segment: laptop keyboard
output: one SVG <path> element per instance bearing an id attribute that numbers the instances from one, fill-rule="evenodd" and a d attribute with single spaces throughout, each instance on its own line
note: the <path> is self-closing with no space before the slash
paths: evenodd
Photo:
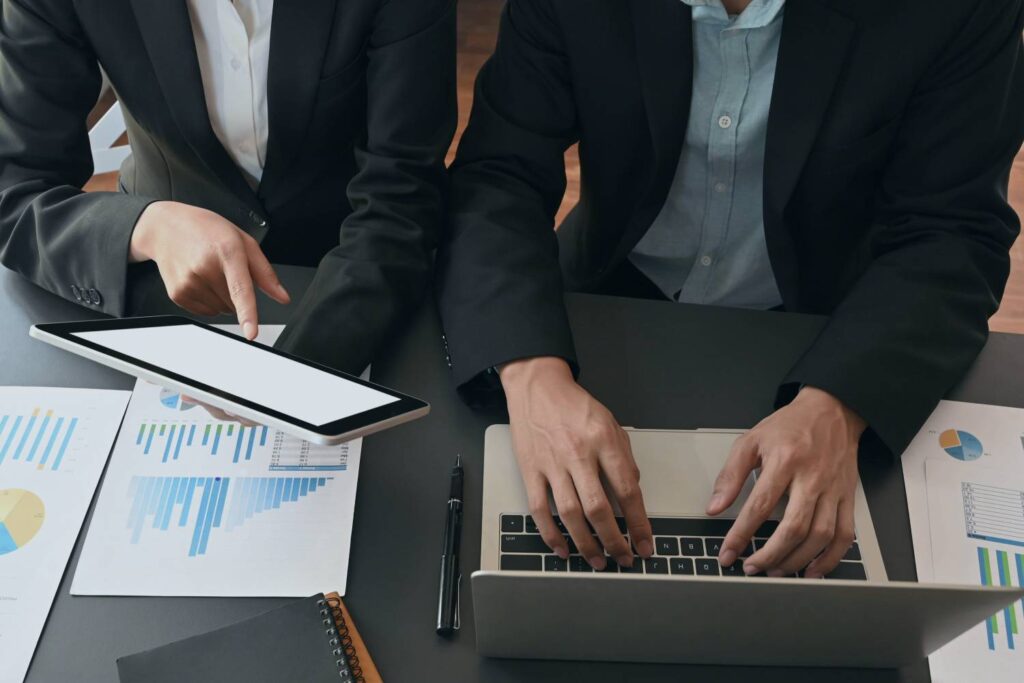
<path id="1" fill-rule="evenodd" d="M 760 527 L 735 564 L 725 567 L 720 566 L 717 558 L 722 543 L 734 520 L 728 519 L 663 517 L 650 519 L 654 538 L 654 555 L 650 558 L 635 557 L 632 568 L 620 567 L 614 559 L 607 557 L 607 567 L 601 573 L 646 574 L 692 576 L 746 576 L 742 571 L 743 560 L 765 544 L 778 525 L 778 521 L 768 520 Z M 570 556 L 566 561 L 552 553 L 541 537 L 531 516 L 519 514 L 501 514 L 500 519 L 500 569 L 505 570 L 559 572 L 595 572 L 580 554 L 560 519 L 556 515 L 553 519 L 568 541 Z M 859 545 L 855 542 L 835 570 L 826 579 L 867 580 L 861 558 Z M 620 531 L 626 533 L 625 520 L 617 518 Z"/>

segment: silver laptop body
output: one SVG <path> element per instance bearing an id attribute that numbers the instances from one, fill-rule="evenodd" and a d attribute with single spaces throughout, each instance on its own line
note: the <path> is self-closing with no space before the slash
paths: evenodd
<path id="1" fill-rule="evenodd" d="M 856 510 L 857 543 L 834 574 L 843 578 L 814 579 L 747 577 L 717 564 L 717 546 L 754 482 L 748 482 L 738 502 L 715 521 L 703 513 L 715 479 L 739 432 L 726 430 L 671 431 L 627 430 L 641 475 L 641 487 L 655 534 L 656 557 L 637 564 L 632 572 L 592 572 L 578 556 L 563 562 L 538 544 L 506 424 L 489 428 L 485 440 L 481 569 L 471 576 L 478 651 L 481 655 L 499 657 L 763 665 L 897 667 L 916 662 L 1024 594 L 1023 589 L 888 582 L 863 489 L 858 483 Z M 768 522 L 761 533 L 766 538 L 772 528 Z"/>

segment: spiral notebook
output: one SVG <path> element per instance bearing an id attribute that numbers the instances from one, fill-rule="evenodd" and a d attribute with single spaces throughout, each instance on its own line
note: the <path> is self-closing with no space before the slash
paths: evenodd
<path id="1" fill-rule="evenodd" d="M 236 680 L 251 683 L 280 683 L 284 681 L 302 681 L 306 683 L 383 683 L 350 616 L 337 593 L 327 593 L 300 600 L 233 625 L 143 652 L 117 659 L 120 683 L 219 683 Z"/>

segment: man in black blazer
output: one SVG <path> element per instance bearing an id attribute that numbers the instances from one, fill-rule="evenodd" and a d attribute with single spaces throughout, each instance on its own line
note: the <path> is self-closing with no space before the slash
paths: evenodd
<path id="1" fill-rule="evenodd" d="M 234 311 L 249 338 L 256 334 L 255 286 L 281 302 L 289 300 L 269 262 L 318 266 L 317 275 L 278 344 L 286 350 L 351 371 L 361 371 L 380 342 L 418 302 L 428 284 L 447 182 L 443 159 L 455 128 L 455 0 L 115 0 L 4 0 L 0 23 L 0 262 L 60 296 L 118 316 L 165 292 L 180 306 L 201 316 Z M 132 154 L 121 169 L 119 193 L 82 193 L 93 166 L 84 122 L 101 89 L 101 68 L 123 107 Z"/>
<path id="2" fill-rule="evenodd" d="M 564 557 L 569 550 L 548 509 L 549 492 L 578 548 L 596 569 L 606 566 L 605 554 L 631 565 L 633 553 L 615 524 L 600 476 L 623 508 L 633 545 L 642 556 L 651 554 L 651 533 L 627 439 L 609 412 L 574 382 L 575 355 L 563 303 L 563 288 L 707 303 L 705 284 L 724 287 L 721 301 L 736 301 L 729 279 L 713 282 L 700 271 L 726 258 L 742 265 L 730 275 L 745 286 L 762 259 L 771 265 L 751 297 L 792 311 L 830 315 L 830 324 L 780 385 L 777 411 L 738 441 L 710 499 L 709 515 L 725 511 L 754 467 L 763 473 L 719 554 L 723 566 L 735 563 L 754 531 L 784 493 L 790 494 L 784 519 L 770 541 L 740 565 L 748 573 L 825 575 L 834 567 L 852 542 L 858 443 L 866 429 L 898 455 L 945 392 L 958 380 L 986 341 L 987 323 L 1002 294 L 1019 223 L 1006 201 L 1007 173 L 1024 135 L 1024 61 L 1021 50 L 1022 0 L 915 0 L 788 0 L 773 21 L 782 22 L 769 81 L 757 81 L 760 60 L 741 65 L 771 97 L 760 147 L 765 162 L 747 170 L 763 179 L 745 191 L 763 192 L 755 222 L 731 227 L 747 231 L 751 254 L 685 251 L 685 241 L 717 218 L 663 223 L 666 209 L 691 182 L 706 183 L 708 207 L 729 189 L 711 163 L 745 163 L 722 152 L 720 132 L 743 134 L 745 110 L 709 109 L 707 120 L 688 121 L 688 115 L 734 90 L 737 68 L 719 74 L 720 89 L 696 89 L 720 53 L 696 50 L 695 36 L 722 41 L 722 54 L 743 46 L 727 34 L 748 12 L 763 13 L 771 2 L 758 0 L 509 0 L 497 48 L 478 79 L 473 115 L 453 168 L 451 228 L 439 252 L 440 301 L 454 378 L 466 399 L 478 403 L 505 392 L 516 450 L 536 523 L 549 546 Z M 563 151 L 579 141 L 582 199 L 555 235 L 551 224 L 565 188 Z M 677 289 L 657 282 L 660 271 L 640 267 L 660 254 L 640 248 L 656 227 L 664 244 L 684 243 Z M 698 17 L 715 12 L 722 34 L 698 34 Z M 686 156 L 703 153 L 710 166 L 685 167 Z M 703 283 L 690 297 L 685 294 L 696 277 Z M 725 204 L 725 214 L 750 208 Z"/>

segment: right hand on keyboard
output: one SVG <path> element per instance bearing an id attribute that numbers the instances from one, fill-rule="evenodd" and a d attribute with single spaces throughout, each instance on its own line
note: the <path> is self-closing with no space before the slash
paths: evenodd
<path id="1" fill-rule="evenodd" d="M 569 554 L 568 544 L 553 520 L 548 500 L 549 489 L 560 517 L 580 552 L 596 570 L 605 568 L 605 552 L 623 566 L 632 566 L 634 559 L 633 551 L 618 527 L 608 495 L 613 495 L 624 515 L 628 532 L 639 555 L 646 558 L 653 554 L 653 539 L 639 484 L 639 473 L 632 454 L 628 437 L 608 410 L 576 383 L 566 362 L 560 358 L 542 357 L 513 362 L 501 367 L 499 374 L 507 397 L 513 445 L 527 491 L 530 512 L 545 543 L 564 560 Z M 601 480 L 602 474 L 609 484 L 610 492 L 606 492 Z"/>

